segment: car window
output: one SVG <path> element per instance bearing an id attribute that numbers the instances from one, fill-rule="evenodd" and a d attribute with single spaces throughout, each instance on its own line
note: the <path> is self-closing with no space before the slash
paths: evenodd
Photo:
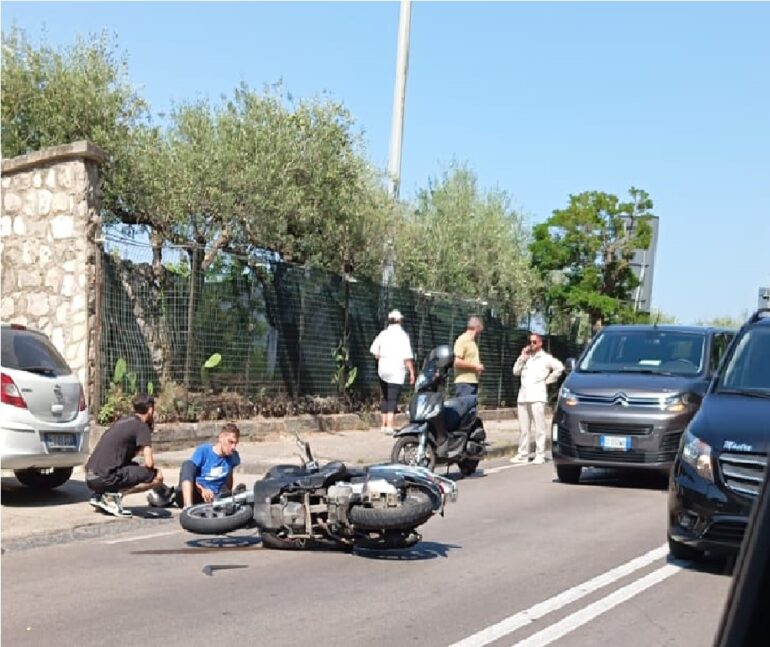
<path id="1" fill-rule="evenodd" d="M 71 371 L 66 362 L 51 343 L 46 336 L 36 332 L 25 330 L 20 330 L 3 327 L 2 331 L 1 346 L 1 358 L 2 366 L 11 369 L 42 373 L 56 376 L 69 375 Z"/>
<path id="2" fill-rule="evenodd" d="M 719 390 L 750 390 L 770 393 L 770 327 L 760 326 L 746 330 L 738 341 L 731 356 L 727 360 Z"/>
<path id="3" fill-rule="evenodd" d="M 721 333 L 714 335 L 710 363 L 710 368 L 711 372 L 715 372 L 719 366 L 719 364 L 725 353 L 734 335 L 727 333 Z"/>
<path id="4" fill-rule="evenodd" d="M 606 331 L 600 334 L 580 364 L 579 369 L 586 371 L 600 371 L 670 373 L 685 375 L 696 375 L 702 371 L 706 338 L 704 334 L 673 331 L 649 330 L 636 330 L 634 331 Z"/>

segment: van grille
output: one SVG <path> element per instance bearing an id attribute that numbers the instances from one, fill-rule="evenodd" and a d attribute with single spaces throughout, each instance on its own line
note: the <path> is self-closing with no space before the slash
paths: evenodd
<path id="1" fill-rule="evenodd" d="M 653 429 L 652 425 L 625 424 L 603 423 L 589 422 L 591 423 L 585 423 L 584 428 L 587 433 L 609 435 L 617 435 L 632 436 L 649 435 Z"/>
<path id="2" fill-rule="evenodd" d="M 591 395 L 576 393 L 573 395 L 580 403 L 598 405 L 615 406 L 621 404 L 616 394 L 606 396 L 600 395 Z M 661 401 L 660 397 L 648 397 L 628 396 L 623 393 L 622 402 L 625 406 L 661 408 Z"/>
<path id="3" fill-rule="evenodd" d="M 733 543 L 741 544 L 747 527 L 746 523 L 740 522 L 732 522 L 720 521 L 712 524 L 704 534 L 704 539 L 732 544 Z"/>
<path id="4" fill-rule="evenodd" d="M 719 455 L 720 472 L 723 482 L 727 488 L 742 495 L 752 497 L 757 497 L 763 481 L 767 463 L 767 455 L 763 454 L 736 453 L 724 452 Z"/>
<path id="5" fill-rule="evenodd" d="M 571 433 L 567 428 L 559 426 L 557 437 L 560 451 L 563 455 L 584 460 L 608 461 L 635 464 L 665 463 L 674 461 L 679 446 L 682 430 L 678 430 L 666 433 L 663 437 L 658 451 L 640 451 L 636 450 L 628 451 L 606 450 L 599 447 L 588 447 L 574 444 Z"/>

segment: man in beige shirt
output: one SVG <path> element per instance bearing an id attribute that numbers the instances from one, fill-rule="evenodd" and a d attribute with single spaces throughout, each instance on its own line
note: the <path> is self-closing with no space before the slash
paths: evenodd
<path id="1" fill-rule="evenodd" d="M 454 345 L 455 396 L 460 397 L 477 395 L 479 378 L 484 369 L 484 365 L 480 361 L 480 355 L 476 340 L 484 329 L 483 320 L 476 315 L 469 317 L 466 331 L 457 338 Z"/>
<path id="2" fill-rule="evenodd" d="M 542 337 L 536 333 L 530 333 L 528 345 L 524 347 L 513 368 L 513 375 L 522 377 L 518 395 L 518 419 L 520 427 L 519 447 L 517 456 L 511 459 L 511 463 L 528 463 L 530 446 L 530 429 L 534 426 L 536 445 L 536 455 L 532 464 L 545 464 L 545 443 L 546 435 L 545 408 L 547 401 L 547 386 L 556 382 L 564 371 L 564 365 L 544 350 Z"/>

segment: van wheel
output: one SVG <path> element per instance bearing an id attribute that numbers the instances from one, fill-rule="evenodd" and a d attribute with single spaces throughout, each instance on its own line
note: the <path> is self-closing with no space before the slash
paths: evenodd
<path id="1" fill-rule="evenodd" d="M 24 485 L 30 488 L 38 490 L 49 490 L 63 485 L 71 476 L 73 468 L 35 468 L 19 470 L 14 470 L 15 477 Z"/>
<path id="2" fill-rule="evenodd" d="M 668 540 L 669 552 L 674 559 L 689 561 L 698 561 L 703 558 L 703 552 L 697 549 L 677 541 L 669 537 Z"/>
<path id="3" fill-rule="evenodd" d="M 571 484 L 575 484 L 579 483 L 582 470 L 581 466 L 567 465 L 556 465 L 555 467 L 558 479 L 562 482 Z"/>

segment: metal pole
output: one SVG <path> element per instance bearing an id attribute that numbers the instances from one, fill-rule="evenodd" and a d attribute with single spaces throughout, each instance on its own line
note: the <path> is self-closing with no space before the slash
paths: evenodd
<path id="1" fill-rule="evenodd" d="M 408 68 L 409 46 L 411 15 L 411 0 L 401 0 L 399 24 L 398 45 L 391 135 L 388 172 L 389 180 L 389 194 L 395 199 L 399 197 L 403 131 L 406 85 Z"/>
<path id="2" fill-rule="evenodd" d="M 402 152 L 405 99 L 409 52 L 409 41 L 411 18 L 411 0 L 401 0 L 400 9 L 397 56 L 390 146 L 388 170 L 388 192 L 392 199 L 397 200 L 399 196 Z M 394 255 L 392 233 L 388 237 L 385 253 L 385 262 L 383 268 L 383 285 L 389 285 L 392 281 L 394 273 Z"/>

